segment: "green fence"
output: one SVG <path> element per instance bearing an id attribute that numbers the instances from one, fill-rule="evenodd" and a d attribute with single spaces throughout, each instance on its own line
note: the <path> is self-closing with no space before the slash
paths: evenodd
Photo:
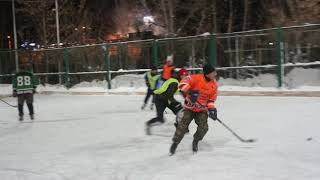
<path id="1" fill-rule="evenodd" d="M 177 67 L 185 67 L 195 71 L 200 69 L 204 64 L 209 63 L 217 67 L 222 84 L 227 85 L 264 86 L 283 87 L 281 86 L 294 87 L 296 82 L 292 80 L 292 74 L 302 69 L 320 70 L 320 25 L 307 25 L 300 26 L 276 28 L 220 34 L 212 34 L 208 33 L 196 36 L 172 38 L 143 40 L 102 44 L 52 49 L 42 49 L 30 51 L 22 50 L 17 51 L 20 65 L 29 62 L 33 64 L 33 70 L 40 78 L 42 83 L 55 84 L 63 84 L 69 87 L 83 81 L 102 80 L 107 80 L 110 89 L 111 87 L 111 80 L 118 75 L 130 73 L 140 74 L 145 72 L 153 65 L 160 68 L 168 55 L 174 55 L 174 62 Z M 0 83 L 10 83 L 12 74 L 15 73 L 16 66 L 15 61 L 15 51 L 0 50 Z M 320 79 L 316 71 L 310 76 L 313 81 L 306 85 L 320 85 L 317 80 Z M 302 82 L 306 82 L 302 78 Z"/>

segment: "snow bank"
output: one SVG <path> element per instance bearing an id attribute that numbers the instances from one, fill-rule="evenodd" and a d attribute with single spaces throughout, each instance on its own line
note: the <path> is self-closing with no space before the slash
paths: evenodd
<path id="1" fill-rule="evenodd" d="M 225 78 L 220 78 L 219 81 L 219 85 L 222 86 L 230 86 L 249 87 L 259 87 L 257 88 L 264 87 L 277 87 L 277 78 L 275 75 L 269 74 L 262 74 L 258 76 L 253 78 L 249 78 L 242 80 L 235 79 L 229 78 L 223 79 Z"/>
<path id="2" fill-rule="evenodd" d="M 288 86 L 290 88 L 299 88 L 302 86 L 320 86 L 320 69 L 309 69 L 299 68 L 295 68 L 292 70 L 285 76 L 284 81 L 287 87 Z"/>
<path id="3" fill-rule="evenodd" d="M 8 95 L 12 94 L 12 85 L 10 84 L 0 84 L 0 95 Z"/>
<path id="4" fill-rule="evenodd" d="M 220 78 L 219 82 L 220 88 L 219 86 L 220 91 L 288 91 L 320 91 L 320 69 L 313 69 L 295 68 L 285 75 L 284 82 L 285 87 L 281 89 L 277 88 L 277 79 L 276 75 L 270 74 L 262 74 L 253 78 L 249 78 L 242 80 L 233 79 L 229 78 Z M 145 92 L 146 90 L 143 74 L 138 75 L 130 74 L 125 75 L 120 75 L 115 77 L 111 82 L 112 90 L 107 89 L 108 85 L 106 81 L 101 81 L 95 80 L 91 82 L 82 82 L 76 85 L 69 89 L 66 88 L 62 85 L 52 85 L 38 86 L 37 91 L 40 92 L 90 92 L 113 93 L 128 93 Z M 0 95 L 9 95 L 12 93 L 12 89 L 11 85 L 7 84 L 0 84 Z"/>

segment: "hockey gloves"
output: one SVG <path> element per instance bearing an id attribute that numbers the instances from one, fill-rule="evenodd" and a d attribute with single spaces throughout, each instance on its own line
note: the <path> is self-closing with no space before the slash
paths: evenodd
<path id="1" fill-rule="evenodd" d="M 13 92 L 13 97 L 17 97 L 17 91 L 15 89 Z"/>
<path id="2" fill-rule="evenodd" d="M 168 104 L 173 110 L 174 108 L 174 111 L 175 113 L 182 109 L 182 104 L 181 103 L 176 101 L 177 100 L 170 100 L 172 101 L 169 100 Z"/>
<path id="3" fill-rule="evenodd" d="M 219 119 L 217 117 L 217 110 L 215 107 L 214 109 L 210 109 L 209 112 L 209 116 L 211 119 L 215 120 Z"/>
<path id="4" fill-rule="evenodd" d="M 199 91 L 190 89 L 188 93 L 189 93 L 191 102 L 196 103 L 197 101 L 198 96 L 200 95 Z"/>

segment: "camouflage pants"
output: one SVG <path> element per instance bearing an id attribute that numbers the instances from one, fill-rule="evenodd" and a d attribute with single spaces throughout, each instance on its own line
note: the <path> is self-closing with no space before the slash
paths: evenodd
<path id="1" fill-rule="evenodd" d="M 196 133 L 194 135 L 194 140 L 199 141 L 203 139 L 208 130 L 208 122 L 207 124 L 208 115 L 207 111 L 198 112 L 194 112 L 190 110 L 186 109 L 184 109 L 184 113 L 180 123 L 179 123 L 173 138 L 173 142 L 180 143 L 188 129 L 188 127 L 192 120 L 194 119 L 196 124 L 198 125 Z"/>

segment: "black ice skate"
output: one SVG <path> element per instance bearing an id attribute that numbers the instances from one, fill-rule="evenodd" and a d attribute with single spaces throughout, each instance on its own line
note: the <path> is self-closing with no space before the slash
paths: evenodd
<path id="1" fill-rule="evenodd" d="M 195 154 L 198 150 L 198 142 L 200 141 L 194 140 L 193 139 L 192 145 L 192 149 Z"/>
<path id="2" fill-rule="evenodd" d="M 178 145 L 179 144 L 175 142 L 171 145 L 170 149 L 170 153 L 171 155 L 175 154 L 176 149 Z"/>
<path id="3" fill-rule="evenodd" d="M 145 110 L 144 109 L 146 106 L 146 104 L 144 104 L 141 106 L 141 110 Z"/>
<path id="4" fill-rule="evenodd" d="M 147 135 L 151 135 L 151 127 L 147 122 L 146 125 L 146 129 L 145 130 Z"/>

